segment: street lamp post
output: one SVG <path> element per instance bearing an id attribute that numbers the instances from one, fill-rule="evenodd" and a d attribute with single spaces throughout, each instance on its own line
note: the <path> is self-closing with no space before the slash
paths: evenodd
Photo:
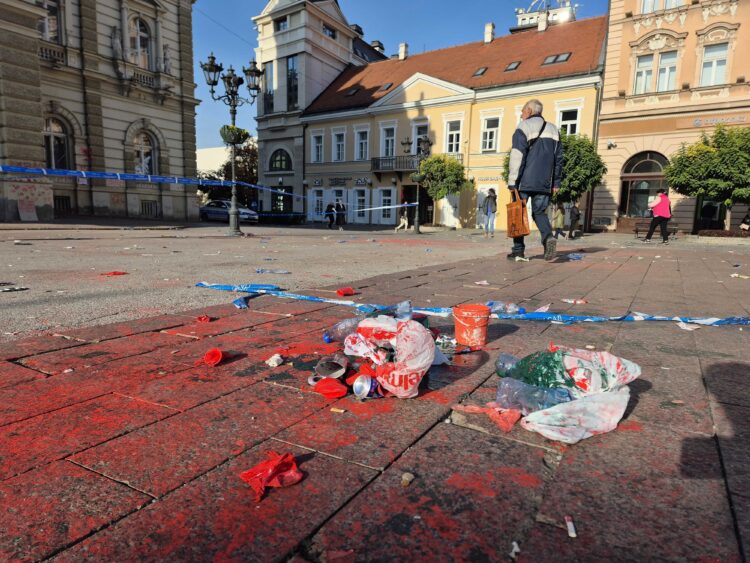
<path id="1" fill-rule="evenodd" d="M 221 74 L 224 69 L 222 64 L 216 62 L 215 56 L 211 53 L 206 63 L 199 63 L 202 69 L 213 100 L 222 102 L 229 106 L 232 127 L 236 126 L 237 108 L 246 104 L 253 105 L 260 90 L 259 82 L 263 72 L 257 66 L 256 61 L 251 61 L 250 66 L 243 69 L 244 78 L 236 74 L 232 66 L 228 68 L 225 74 Z M 236 143 L 229 143 L 231 148 L 231 173 L 232 177 L 231 204 L 229 214 L 229 227 L 228 236 L 240 236 L 242 233 L 239 227 L 239 212 L 237 206 L 236 173 Z M 215 88 L 218 84 L 220 79 L 223 83 L 226 93 L 222 95 L 216 95 Z M 240 88 L 246 82 L 250 98 L 243 98 L 240 94 Z"/>

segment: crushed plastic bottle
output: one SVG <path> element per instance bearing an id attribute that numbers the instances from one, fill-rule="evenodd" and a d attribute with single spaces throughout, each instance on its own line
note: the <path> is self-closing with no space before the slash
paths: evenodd
<path id="1" fill-rule="evenodd" d="M 342 342 L 344 341 L 346 337 L 355 332 L 359 324 L 363 319 L 359 317 L 352 318 L 343 320 L 337 323 L 330 329 L 324 332 L 323 339 L 327 344 L 335 341 Z"/>
<path id="2" fill-rule="evenodd" d="M 489 301 L 485 304 L 491 309 L 491 313 L 496 314 L 525 314 L 526 310 L 518 305 L 514 303 L 501 301 Z"/>
<path id="3" fill-rule="evenodd" d="M 377 315 L 390 315 L 401 321 L 407 321 L 412 319 L 412 304 L 410 300 L 406 300 L 397 304 L 376 310 Z"/>
<path id="4" fill-rule="evenodd" d="M 544 388 L 530 385 L 510 377 L 503 377 L 498 385 L 496 398 L 497 406 L 504 409 L 518 410 L 525 416 L 531 413 L 552 407 L 561 403 L 569 402 L 573 399 L 566 388 Z"/>
<path id="5" fill-rule="evenodd" d="M 518 357 L 508 354 L 504 353 L 500 354 L 495 363 L 496 373 L 501 377 L 505 377 L 506 375 L 520 360 Z"/>

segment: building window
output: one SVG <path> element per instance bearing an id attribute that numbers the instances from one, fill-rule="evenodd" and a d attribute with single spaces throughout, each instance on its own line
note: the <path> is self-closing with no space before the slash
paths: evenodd
<path id="1" fill-rule="evenodd" d="M 298 92 L 298 59 L 297 55 L 293 55 L 286 58 L 287 66 L 287 109 L 291 111 L 299 109 Z"/>
<path id="2" fill-rule="evenodd" d="M 516 61 L 509 63 L 505 69 L 506 72 L 515 70 L 520 66 L 521 62 L 522 61 Z"/>
<path id="3" fill-rule="evenodd" d="M 382 206 L 381 215 L 382 219 L 392 219 L 392 211 L 391 207 L 393 204 L 392 193 L 392 189 L 383 189 L 381 193 L 381 208 Z"/>
<path id="4" fill-rule="evenodd" d="M 312 162 L 317 163 L 322 163 L 323 161 L 324 146 L 323 141 L 323 134 L 316 134 L 312 136 L 312 154 L 311 158 Z"/>
<path id="5" fill-rule="evenodd" d="M 267 114 L 269 113 L 273 113 L 274 109 L 274 62 L 267 62 L 262 66 L 264 67 L 263 80 L 264 85 L 263 102 L 263 113 Z"/>
<path id="6" fill-rule="evenodd" d="M 660 54 L 657 84 L 657 91 L 661 92 L 668 91 L 676 90 L 677 58 L 677 51 L 668 51 Z"/>
<path id="7" fill-rule="evenodd" d="M 46 10 L 46 15 L 38 20 L 37 27 L 41 38 L 47 41 L 58 43 L 62 43 L 61 30 L 61 12 L 59 0 L 37 0 L 36 5 Z"/>
<path id="8" fill-rule="evenodd" d="M 322 216 L 324 212 L 324 200 L 323 202 L 324 193 L 322 189 L 315 189 L 314 192 L 314 197 L 315 201 L 314 208 L 314 214 L 318 216 Z"/>
<path id="9" fill-rule="evenodd" d="M 622 182 L 619 212 L 621 217 L 648 217 L 650 213 L 648 205 L 650 199 L 656 196 L 659 189 L 668 189 L 667 183 L 664 177 L 663 169 L 667 166 L 668 161 L 663 155 L 653 152 L 644 152 L 633 156 L 624 166 L 621 177 Z"/>
<path id="10" fill-rule="evenodd" d="M 654 55 L 650 54 L 637 57 L 634 92 L 637 95 L 651 92 L 652 88 L 652 79 Z"/>
<path id="11" fill-rule="evenodd" d="M 283 214 L 292 212 L 292 197 L 293 191 L 291 187 L 278 187 L 272 194 L 272 212 Z"/>
<path id="12" fill-rule="evenodd" d="M 415 155 L 422 155 L 421 150 L 419 142 L 420 139 L 428 137 L 429 132 L 429 128 L 428 124 L 419 124 L 414 126 L 414 138 L 412 152 Z"/>
<path id="13" fill-rule="evenodd" d="M 292 162 L 288 152 L 282 149 L 278 149 L 272 153 L 270 161 L 270 171 L 274 172 L 279 171 L 292 171 Z"/>
<path id="14" fill-rule="evenodd" d="M 393 83 L 392 82 L 388 82 L 380 87 L 378 90 L 378 92 L 383 92 L 388 90 L 389 89 L 393 86 Z"/>
<path id="15" fill-rule="evenodd" d="M 728 43 L 709 45 L 704 47 L 703 61 L 701 75 L 701 86 L 712 86 L 726 84 L 726 72 L 728 49 Z"/>
<path id="16" fill-rule="evenodd" d="M 337 34 L 336 30 L 332 28 L 325 24 L 324 23 L 322 27 L 323 33 L 324 35 L 330 38 L 335 40 L 337 36 Z"/>
<path id="17" fill-rule="evenodd" d="M 68 130 L 62 121 L 54 118 L 49 118 L 45 120 L 44 138 L 46 167 L 49 169 L 71 169 L 70 148 L 71 145 Z"/>
<path id="18" fill-rule="evenodd" d="M 367 160 L 369 157 L 369 131 L 357 131 L 357 145 L 356 160 Z"/>
<path id="19" fill-rule="evenodd" d="M 460 153 L 461 147 L 461 121 L 451 121 L 446 124 L 446 129 L 447 133 L 446 138 L 447 141 L 446 146 L 446 152 L 450 154 Z"/>
<path id="20" fill-rule="evenodd" d="M 579 109 L 571 109 L 569 110 L 564 110 L 560 111 L 558 121 L 559 125 L 559 129 L 569 135 L 574 135 L 578 133 L 579 127 Z"/>
<path id="21" fill-rule="evenodd" d="M 676 8 L 683 5 L 683 0 L 665 0 L 665 4 L 664 7 L 666 10 Z"/>
<path id="22" fill-rule="evenodd" d="M 474 74 L 474 75 L 472 76 L 477 77 L 481 76 L 485 74 L 487 70 L 487 67 L 482 67 L 478 69 L 477 69 Z"/>
<path id="23" fill-rule="evenodd" d="M 134 143 L 135 163 L 134 169 L 136 174 L 149 175 L 153 175 L 157 173 L 156 168 L 156 146 L 151 136 L 143 130 L 136 135 Z"/>
<path id="24" fill-rule="evenodd" d="M 497 152 L 498 141 L 497 143 L 500 122 L 499 118 L 487 118 L 483 120 L 481 147 L 482 152 Z"/>
<path id="25" fill-rule="evenodd" d="M 129 32 L 130 42 L 130 47 L 129 54 L 130 62 L 144 69 L 151 70 L 151 52 L 152 48 L 150 31 L 145 22 L 140 18 L 135 18 L 130 21 L 130 28 Z"/>
<path id="26" fill-rule="evenodd" d="M 658 4 L 658 0 L 642 0 L 641 11 L 643 13 L 650 13 L 656 10 Z"/>
<path id="27" fill-rule="evenodd" d="M 569 52 L 558 54 L 550 55 L 545 58 L 542 64 L 546 65 L 565 62 L 570 59 L 571 53 Z"/>
<path id="28" fill-rule="evenodd" d="M 395 128 L 391 127 L 387 127 L 382 129 L 383 144 L 382 147 L 382 157 L 391 157 L 395 156 Z"/>
<path id="29" fill-rule="evenodd" d="M 333 161 L 338 162 L 343 162 L 345 159 L 345 133 L 339 132 L 334 134 L 333 139 Z"/>
<path id="30" fill-rule="evenodd" d="M 284 18 L 279 18 L 275 20 L 274 21 L 274 31 L 277 32 L 285 31 L 287 30 L 289 26 L 288 19 L 287 17 L 282 17 Z"/>

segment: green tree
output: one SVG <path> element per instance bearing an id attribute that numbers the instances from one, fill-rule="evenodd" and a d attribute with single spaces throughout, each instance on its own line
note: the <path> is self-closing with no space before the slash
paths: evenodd
<path id="1" fill-rule="evenodd" d="M 474 186 L 466 179 L 464 165 L 453 157 L 440 154 L 431 156 L 421 161 L 418 175 L 420 183 L 424 186 L 431 198 L 436 201 L 444 198 L 451 194 L 458 193 L 462 190 Z M 433 209 L 433 224 L 437 211 L 437 205 Z"/>
<path id="2" fill-rule="evenodd" d="M 236 148 L 235 172 L 237 181 L 252 184 L 256 184 L 258 180 L 258 152 L 256 143 L 249 142 Z M 231 181 L 231 154 L 227 159 L 217 170 L 200 172 L 198 177 L 204 179 Z M 231 187 L 208 187 L 203 190 L 208 189 L 210 199 L 229 199 L 231 195 Z M 250 204 L 252 188 L 239 185 L 238 190 L 239 202 L 246 206 Z"/>
<path id="3" fill-rule="evenodd" d="M 704 132 L 699 141 L 690 145 L 683 144 L 676 154 L 672 156 L 670 164 L 665 168 L 665 176 L 670 187 L 681 194 L 693 197 L 700 197 L 710 200 L 723 202 L 727 210 L 725 217 L 725 230 L 731 227 L 731 208 L 735 203 L 750 202 L 750 127 L 730 129 L 719 125 L 710 136 Z"/>
<path id="4" fill-rule="evenodd" d="M 562 179 L 560 189 L 552 199 L 557 203 L 563 203 L 577 201 L 585 194 L 601 183 L 603 177 L 607 171 L 606 166 L 598 153 L 592 140 L 585 135 L 568 135 L 561 131 L 561 139 L 563 150 L 563 162 Z M 508 183 L 509 171 L 509 153 L 504 157 L 502 177 L 504 181 Z"/>

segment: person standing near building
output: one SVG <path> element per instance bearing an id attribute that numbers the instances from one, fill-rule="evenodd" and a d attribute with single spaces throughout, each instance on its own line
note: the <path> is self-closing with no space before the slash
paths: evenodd
<path id="1" fill-rule="evenodd" d="M 664 189 L 658 189 L 656 198 L 647 204 L 654 214 L 646 237 L 643 241 L 650 244 L 653 233 L 658 225 L 660 227 L 662 238 L 662 244 L 668 244 L 668 234 L 667 225 L 671 217 L 671 203 Z"/>
<path id="2" fill-rule="evenodd" d="M 562 204 L 558 204 L 555 209 L 553 217 L 554 236 L 557 240 L 561 234 L 565 239 L 564 228 L 564 216 L 565 218 L 564 208 Z"/>
<path id="3" fill-rule="evenodd" d="M 522 198 L 531 203 L 532 217 L 540 232 L 545 260 L 553 260 L 556 255 L 556 242 L 547 213 L 551 196 L 559 190 L 562 177 L 563 153 L 559 132 L 556 126 L 548 122 L 542 117 L 543 105 L 539 100 L 531 99 L 524 105 L 521 115 L 522 120 L 513 136 L 510 157 L 508 186 L 511 190 L 518 189 Z M 510 259 L 525 256 L 525 237 L 515 237 L 512 252 L 506 256 Z"/>
<path id="4" fill-rule="evenodd" d="M 570 218 L 570 224 L 568 236 L 568 239 L 573 240 L 577 231 L 580 218 L 581 214 L 576 202 L 574 202 L 569 210 Z"/>
<path id="5" fill-rule="evenodd" d="M 494 238 L 495 224 L 495 220 L 497 208 L 497 198 L 495 190 L 491 188 L 484 200 L 482 207 L 485 219 L 485 223 L 484 234 L 485 238 L 491 237 Z"/>
<path id="6" fill-rule="evenodd" d="M 336 220 L 336 224 L 339 228 L 339 230 L 342 230 L 346 220 L 346 207 L 344 203 L 339 199 L 337 198 L 335 208 Z"/>
<path id="7" fill-rule="evenodd" d="M 326 208 L 325 213 L 326 218 L 327 216 L 328 222 L 328 229 L 332 229 L 336 218 L 336 211 L 335 207 L 333 203 L 329 203 Z"/>
<path id="8" fill-rule="evenodd" d="M 407 231 L 408 227 L 408 209 L 406 200 L 402 200 L 401 205 L 399 211 L 399 224 L 395 228 L 394 232 L 396 232 L 402 228 Z"/>

